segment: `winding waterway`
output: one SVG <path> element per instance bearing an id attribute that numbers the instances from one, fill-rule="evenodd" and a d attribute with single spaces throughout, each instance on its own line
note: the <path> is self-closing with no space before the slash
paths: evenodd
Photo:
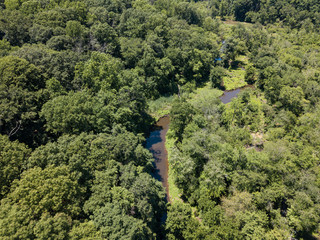
<path id="1" fill-rule="evenodd" d="M 155 171 L 153 175 L 157 180 L 161 181 L 166 190 L 166 198 L 169 203 L 170 201 L 169 195 L 168 174 L 168 156 L 167 151 L 165 147 L 166 137 L 167 132 L 169 128 L 170 120 L 170 116 L 166 115 L 159 120 L 153 128 L 151 132 L 150 131 L 150 136 L 146 140 L 146 148 L 152 153 L 155 160 L 154 165 L 155 163 Z M 239 88 L 231 91 L 225 91 L 223 95 L 219 99 L 225 104 L 230 102 L 234 98 L 238 95 L 243 88 Z"/>

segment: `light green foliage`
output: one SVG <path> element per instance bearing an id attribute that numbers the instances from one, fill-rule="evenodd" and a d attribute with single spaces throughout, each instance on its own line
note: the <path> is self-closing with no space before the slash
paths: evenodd
<path id="1" fill-rule="evenodd" d="M 169 114 L 171 107 L 173 100 L 174 102 L 175 97 L 174 96 L 171 96 L 167 97 L 161 97 L 155 100 L 150 100 L 148 103 L 149 109 L 149 113 L 154 117 L 157 119 L 165 115 Z"/>
<path id="2" fill-rule="evenodd" d="M 182 137 L 182 135 L 186 126 L 191 122 L 192 118 L 195 113 L 195 110 L 192 105 L 184 101 L 179 101 L 177 100 L 174 104 L 173 102 L 172 108 L 170 112 L 171 120 L 171 129 L 173 130 L 174 136 L 178 138 L 178 141 L 181 141 Z"/>
<path id="3" fill-rule="evenodd" d="M 82 63 L 76 67 L 76 71 L 75 82 L 80 89 L 87 88 L 91 89 L 96 92 L 100 90 L 107 91 L 111 89 L 119 89 L 120 83 L 118 75 L 123 68 L 122 64 L 120 60 L 114 58 L 110 55 L 97 52 L 93 52 L 90 59 L 86 63 Z"/>
<path id="4" fill-rule="evenodd" d="M 24 89 L 28 89 L 30 91 L 34 91 L 44 86 L 44 83 L 42 79 L 38 68 L 24 59 L 16 57 L 10 56 L 0 58 L 0 69 L 1 75 L 0 79 L 1 83 L 9 87 L 11 85 Z"/>
<path id="5" fill-rule="evenodd" d="M 27 163 L 27 159 L 31 152 L 31 150 L 27 148 L 24 144 L 20 143 L 17 141 L 11 142 L 7 136 L 0 135 L 0 140 L 0 194 L 0 198 L 3 198 L 9 191 L 12 183 L 14 179 L 19 179 L 20 175 L 24 169 Z"/>
<path id="6" fill-rule="evenodd" d="M 51 98 L 57 97 L 57 96 L 66 94 L 66 90 L 64 89 L 59 81 L 54 78 L 52 78 L 46 81 L 46 89 L 49 91 Z"/>
<path id="7" fill-rule="evenodd" d="M 27 15 L 31 14 L 35 14 L 39 12 L 41 7 L 41 5 L 39 1 L 34 0 L 30 0 L 28 1 L 22 1 L 21 8 L 20 6 L 20 11 Z"/>
<path id="8" fill-rule="evenodd" d="M 294 113 L 296 114 L 300 114 L 302 112 L 303 108 L 304 94 L 301 88 L 302 87 L 293 88 L 286 86 L 281 91 L 280 96 L 280 100 L 283 104 L 286 109 L 290 110 Z"/>
<path id="9" fill-rule="evenodd" d="M 72 224 L 72 220 L 71 217 L 63 213 L 57 213 L 54 217 L 50 216 L 50 214 L 44 214 L 34 228 L 34 234 L 37 239 L 60 239 L 62 240 L 67 238 Z"/>
<path id="10" fill-rule="evenodd" d="M 82 34 L 83 30 L 83 28 L 80 22 L 71 20 L 66 23 L 66 34 L 70 37 L 74 39 L 80 38 Z"/>
<path id="11" fill-rule="evenodd" d="M 47 121 L 46 125 L 48 130 L 54 133 L 79 133 L 83 131 L 102 130 L 106 131 L 110 121 L 110 115 L 108 118 L 108 113 L 106 107 L 102 108 L 102 103 L 96 98 L 87 92 L 84 91 L 75 93 L 71 92 L 65 96 L 59 96 L 53 99 L 45 104 L 42 109 L 41 114 Z"/>
<path id="12" fill-rule="evenodd" d="M 236 126 L 241 127 L 246 126 L 250 127 L 251 130 L 255 131 L 259 131 L 263 127 L 264 119 L 264 115 L 262 109 L 262 103 L 260 99 L 255 96 L 252 90 L 248 89 L 240 94 L 236 99 L 232 100 L 230 104 L 227 105 L 225 110 L 222 116 L 222 121 L 228 126 Z"/>
<path id="13" fill-rule="evenodd" d="M 90 0 L 86 1 L 46 0 L 0 0 L 0 178 L 0 239 L 6 239 L 258 239 L 311 239 L 319 236 L 320 176 L 319 172 L 320 122 L 319 101 L 320 93 L 319 0 L 284 1 L 236 0 L 185 1 L 177 0 Z M 170 114 L 171 121 L 166 143 L 169 147 L 169 190 L 174 203 L 168 203 L 167 222 L 162 224 L 166 210 L 165 194 L 160 183 L 151 177 L 151 154 L 143 147 L 144 139 L 154 121 L 148 113 L 147 101 L 150 105 L 149 112 L 157 115 Z M 222 92 L 211 87 L 220 87 L 223 81 L 225 89 L 233 89 L 254 83 L 253 89 L 244 90 L 230 103 L 225 105 L 218 99 Z"/>
<path id="14" fill-rule="evenodd" d="M 177 149 L 173 149 L 170 155 L 170 164 L 172 173 L 170 173 L 174 175 L 174 184 L 183 191 L 184 194 L 190 194 L 193 190 L 194 192 L 196 185 L 197 187 L 197 180 L 195 176 L 195 166 L 196 168 L 194 161 L 188 156 L 183 156 Z"/>
<path id="15" fill-rule="evenodd" d="M 190 97 L 191 97 L 190 102 L 193 106 L 195 108 L 201 111 L 207 119 L 212 121 L 214 122 L 218 122 L 219 120 L 220 115 L 219 111 L 219 106 L 221 102 L 219 98 L 222 94 L 223 92 L 220 90 L 211 88 L 208 84 L 206 87 L 197 89 L 194 94 L 191 94 Z"/>
<path id="16" fill-rule="evenodd" d="M 247 85 L 247 83 L 245 80 L 245 70 L 241 69 L 242 68 L 238 68 L 236 69 L 232 69 L 226 72 L 226 76 L 222 78 L 223 86 L 224 86 L 226 90 L 232 90 L 243 87 Z"/>
<path id="17" fill-rule="evenodd" d="M 209 199 L 214 199 L 219 198 L 225 193 L 226 189 L 226 183 L 225 179 L 226 173 L 222 166 L 220 162 L 215 160 L 211 160 L 204 166 L 204 170 L 201 175 L 199 179 L 200 183 L 200 186 L 199 186 L 201 194 L 205 194 L 208 195 Z"/>
<path id="18" fill-rule="evenodd" d="M 312 232 L 318 228 L 319 227 L 317 223 L 319 222 L 319 208 L 316 206 L 314 206 L 314 202 L 312 200 L 307 194 L 299 192 L 297 192 L 294 198 L 291 202 L 291 206 L 288 210 L 288 213 L 289 223 L 295 230 L 305 232 Z"/>
<path id="19" fill-rule="evenodd" d="M 190 206 L 186 204 L 180 202 L 176 202 L 176 203 L 170 206 L 168 210 L 168 215 L 166 223 L 167 238 L 171 240 L 190 239 L 191 235 L 192 232 L 194 237 L 194 231 L 196 228 L 198 223 L 197 223 L 195 219 L 192 218 L 192 211 Z"/>
<path id="20" fill-rule="evenodd" d="M 70 238 L 70 239 L 75 240 L 87 240 L 85 239 L 92 240 L 101 240 L 103 239 L 100 232 L 98 231 L 96 226 L 94 225 L 93 221 L 85 221 L 87 222 L 77 224 L 74 225 L 69 234 Z"/>
<path id="21" fill-rule="evenodd" d="M 10 43 L 5 39 L 1 40 L 0 41 L 0 57 L 4 57 L 4 56 L 8 55 L 8 54 L 11 49 Z"/>
<path id="22" fill-rule="evenodd" d="M 63 239 L 66 236 L 71 224 L 71 217 L 79 216 L 81 212 L 81 206 L 83 202 L 83 197 L 84 189 L 78 185 L 79 174 L 75 173 L 71 173 L 67 167 L 56 167 L 50 166 L 44 170 L 38 168 L 34 168 L 24 172 L 21 176 L 21 179 L 14 182 L 10 193 L 6 198 L 2 199 L 0 207 L 0 214 L 1 218 L 0 223 L 0 236 L 4 239 L 8 239 L 13 237 L 25 239 L 38 237 L 44 239 L 50 237 Z M 47 223 L 50 227 L 48 228 Z"/>

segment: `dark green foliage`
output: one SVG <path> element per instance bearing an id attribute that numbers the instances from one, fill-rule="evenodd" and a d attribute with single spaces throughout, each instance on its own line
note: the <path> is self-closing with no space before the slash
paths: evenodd
<path id="1" fill-rule="evenodd" d="M 317 0 L 274 1 L 242 0 L 182 1 L 178 0 L 72 0 L 0 0 L 0 239 L 7 239 L 193 239 L 311 239 L 318 237 L 320 220 L 319 127 L 320 66 L 319 41 L 320 8 Z M 170 175 L 181 193 L 166 210 L 165 193 L 160 183 L 149 175 L 153 169 L 151 154 L 142 146 L 152 121 L 147 103 L 160 97 L 177 93 L 179 99 L 172 104 L 170 113 L 171 121 L 168 137 L 173 137 L 170 158 Z M 243 73 L 240 80 L 253 85 L 253 89 L 242 90 L 238 97 L 226 105 L 221 104 L 219 97 L 221 92 L 204 85 L 220 88 L 224 75 L 235 71 Z M 252 22 L 238 24 L 231 20 Z M 167 209 L 167 222 L 163 221 Z"/>
<path id="2" fill-rule="evenodd" d="M 44 90 L 45 84 L 43 77 L 42 77 L 38 68 L 24 59 L 11 56 L 7 56 L 0 59 L 0 70 L 1 74 L 0 79 L 0 99 L 1 113 L 0 130 L 2 134 L 6 134 L 10 137 L 21 138 L 30 145 L 33 145 L 35 140 L 42 142 L 43 134 L 37 134 L 38 129 L 43 125 L 39 119 L 38 112 L 47 96 Z"/>
<path id="3" fill-rule="evenodd" d="M 47 144 L 36 149 L 28 160 L 28 168 L 38 166 L 44 169 L 49 165 L 53 165 L 57 166 L 66 165 L 73 171 L 77 171 L 82 173 L 81 179 L 84 185 L 88 186 L 93 178 L 96 170 L 105 170 L 107 162 L 115 160 L 123 164 L 127 164 L 130 163 L 147 169 L 151 167 L 151 161 L 149 152 L 140 145 L 142 140 L 142 138 L 137 137 L 132 133 L 123 130 L 109 135 L 104 134 L 96 135 L 83 133 L 79 136 L 63 136 L 56 142 Z"/>
<path id="4" fill-rule="evenodd" d="M 190 123 L 195 113 L 195 110 L 192 105 L 183 100 L 179 100 L 174 103 L 171 110 L 170 114 L 171 118 L 171 128 L 173 132 L 175 137 L 180 141 L 182 140 L 182 136 L 186 126 Z"/>
<path id="5" fill-rule="evenodd" d="M 147 227 L 145 223 L 141 220 L 136 219 L 123 213 L 122 208 L 116 205 L 106 204 L 107 205 L 97 211 L 94 221 L 101 230 L 101 236 L 105 239 L 134 239 L 139 240 L 137 239 L 145 240 L 154 239 L 151 229 Z"/>
<path id="6" fill-rule="evenodd" d="M 10 43 L 12 45 L 16 46 L 16 45 L 20 46 L 24 43 L 28 42 L 29 40 L 28 30 L 30 26 L 30 19 L 19 11 L 13 10 L 12 11 L 8 10 L 1 10 L 0 8 L 1 13 L 0 18 L 0 33 L 3 33 L 5 39 L 7 39 Z"/>
<path id="7" fill-rule="evenodd" d="M 217 67 L 213 67 L 210 72 L 210 77 L 211 83 L 213 87 L 217 87 L 217 88 L 221 86 L 223 82 L 222 80 L 225 75 L 225 69 L 219 66 L 215 66 Z"/>
<path id="8" fill-rule="evenodd" d="M 109 239 L 122 237 L 136 239 L 154 239 L 155 235 L 151 232 L 159 233 L 159 223 L 165 208 L 164 197 L 164 193 L 160 184 L 148 174 L 144 173 L 140 174 L 140 169 L 132 166 L 127 168 L 123 168 L 114 161 L 110 161 L 107 169 L 96 173 L 96 177 L 92 189 L 93 193 L 89 200 L 86 202 L 85 209 L 88 213 L 92 214 L 92 218 L 101 230 L 103 236 Z M 130 176 L 128 180 L 128 175 Z"/>
<path id="9" fill-rule="evenodd" d="M 176 203 L 172 205 L 171 205 L 169 209 L 167 210 L 169 211 L 166 225 L 167 234 L 167 238 L 171 240 L 176 240 L 191 239 L 193 238 L 198 239 L 197 236 L 198 234 L 194 232 L 199 226 L 199 223 L 193 218 L 192 217 L 192 212 L 191 207 L 186 204 L 182 203 Z"/>

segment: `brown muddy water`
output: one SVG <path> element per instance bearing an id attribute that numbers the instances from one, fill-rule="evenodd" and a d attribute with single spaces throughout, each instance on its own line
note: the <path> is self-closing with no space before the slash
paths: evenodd
<path id="1" fill-rule="evenodd" d="M 254 88 L 254 86 L 252 85 L 249 85 L 245 86 L 241 88 L 236 89 L 234 90 L 224 91 L 223 95 L 220 98 L 220 99 L 222 102 L 222 103 L 226 104 L 230 102 L 231 102 L 232 99 L 238 96 L 239 93 L 243 90 L 249 88 Z"/>
<path id="2" fill-rule="evenodd" d="M 153 175 L 157 180 L 161 181 L 166 190 L 166 198 L 169 203 L 170 201 L 169 195 L 168 174 L 168 156 L 167 151 L 165 147 L 166 135 L 168 131 L 170 122 L 170 117 L 167 115 L 159 119 L 159 121 L 153 127 L 151 130 L 150 135 L 146 140 L 146 148 L 152 153 L 155 160 L 154 164 L 155 168 Z M 251 86 L 250 85 L 245 87 L 229 91 L 225 91 L 223 95 L 219 98 L 224 104 L 228 103 L 239 94 L 241 90 Z"/>
<path id="3" fill-rule="evenodd" d="M 221 102 L 225 104 L 231 102 L 232 99 L 236 97 L 238 97 L 236 96 L 240 93 L 241 89 L 234 89 L 236 90 L 229 91 L 225 91 L 223 95 L 220 98 L 220 100 L 223 101 Z"/>
<path id="4" fill-rule="evenodd" d="M 146 140 L 146 148 L 152 153 L 155 160 L 155 171 L 153 175 L 157 180 L 161 181 L 166 190 L 166 198 L 169 203 L 170 201 L 169 196 L 168 173 L 168 156 L 167 151 L 165 147 L 166 135 L 169 128 L 170 118 L 169 116 L 164 116 L 157 122 L 150 133 L 150 136 Z"/>

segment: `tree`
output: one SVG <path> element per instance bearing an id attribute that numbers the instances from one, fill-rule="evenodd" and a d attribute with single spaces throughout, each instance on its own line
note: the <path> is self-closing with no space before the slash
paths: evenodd
<path id="1" fill-rule="evenodd" d="M 97 40 L 98 44 L 95 44 L 94 47 L 96 50 L 101 51 L 115 55 L 119 55 L 120 47 L 118 36 L 115 30 L 107 23 L 98 23 L 91 26 L 90 31 L 93 37 Z"/>
<path id="2" fill-rule="evenodd" d="M 69 91 L 75 88 L 72 84 L 72 80 L 74 80 L 75 74 L 75 67 L 77 63 L 83 61 L 87 59 L 87 57 L 83 56 L 79 53 L 72 51 L 54 51 L 46 46 L 40 44 L 35 45 L 25 45 L 21 48 L 11 54 L 13 55 L 25 59 L 36 66 L 40 70 L 41 74 L 46 78 L 44 79 L 49 79 L 53 77 L 57 79 L 64 88 Z"/>
<path id="3" fill-rule="evenodd" d="M 23 15 L 20 11 L 14 10 L 0 10 L 1 11 L 0 20 L 0 32 L 4 33 L 4 38 L 8 40 L 12 46 L 20 46 L 24 43 L 28 42 L 29 40 L 29 36 L 28 31 L 31 22 L 28 16 Z"/>
<path id="4" fill-rule="evenodd" d="M 23 144 L 16 141 L 11 142 L 7 136 L 0 135 L 0 199 L 4 197 L 9 192 L 12 183 L 15 179 L 19 179 L 20 175 L 25 168 L 28 158 L 31 152 L 32 151 Z"/>
<path id="5" fill-rule="evenodd" d="M 195 163 L 191 157 L 187 156 L 185 156 L 180 152 L 176 149 L 172 149 L 172 155 L 170 159 L 170 163 L 172 167 L 172 171 L 174 172 L 174 181 L 177 186 L 183 191 L 184 195 L 188 196 L 192 195 L 190 194 L 195 191 L 198 186 L 198 181 L 196 177 L 196 169 L 197 167 Z"/>
<path id="6" fill-rule="evenodd" d="M 113 89 L 119 90 L 121 83 L 119 78 L 119 74 L 123 67 L 121 60 L 112 57 L 111 55 L 97 52 L 93 52 L 90 59 L 87 62 L 78 64 L 76 67 L 74 85 L 79 89 L 87 88 L 91 89 L 95 92 L 98 92 L 100 90 L 107 91 Z"/>
<path id="7" fill-rule="evenodd" d="M 71 217 L 63 213 L 57 213 L 56 215 L 52 216 L 49 215 L 51 214 L 44 214 L 42 215 L 40 220 L 35 224 L 34 229 L 34 236 L 38 239 L 57 239 L 61 240 L 66 239 L 68 238 L 68 234 L 71 228 L 73 222 L 72 221 Z"/>
<path id="8" fill-rule="evenodd" d="M 165 193 L 161 183 L 148 174 L 146 173 L 141 173 L 137 178 L 129 190 L 133 193 L 136 207 L 137 211 L 136 216 L 146 222 L 149 227 L 156 232 L 159 233 L 159 224 L 164 214 L 166 209 L 165 200 Z"/>
<path id="9" fill-rule="evenodd" d="M 0 70 L 1 74 L 0 79 L 1 83 L 9 87 L 11 85 L 25 89 L 31 91 L 35 91 L 40 89 L 44 87 L 44 82 L 39 70 L 36 66 L 30 63 L 24 59 L 12 56 L 7 56 L 0 59 Z"/>
<path id="10" fill-rule="evenodd" d="M 212 86 L 213 87 L 221 87 L 223 82 L 223 78 L 225 75 L 225 70 L 224 68 L 219 66 L 216 66 L 212 68 L 210 72 L 210 78 Z"/>
<path id="11" fill-rule="evenodd" d="M 254 65 L 250 65 L 246 67 L 245 80 L 248 84 L 254 84 L 257 80 L 257 76 L 256 69 L 252 66 Z"/>
<path id="12" fill-rule="evenodd" d="M 176 203 L 171 205 L 168 209 L 168 216 L 166 222 L 167 239 L 173 240 L 177 240 L 192 239 L 192 237 L 194 237 L 195 232 L 199 226 L 198 222 L 192 217 L 192 212 L 191 207 L 187 204 L 178 202 Z"/>
<path id="13" fill-rule="evenodd" d="M 83 184 L 87 186 L 94 177 L 95 171 L 101 171 L 106 169 L 109 161 L 116 161 L 123 164 L 132 164 L 147 169 L 151 167 L 151 156 L 149 152 L 141 146 L 143 140 L 144 139 L 130 132 L 124 130 L 121 132 L 116 132 L 110 135 L 104 134 L 95 135 L 83 133 L 78 136 L 74 135 L 65 135 L 61 137 L 55 142 L 44 145 L 36 149 L 29 158 L 27 166 L 30 168 L 37 166 L 43 169 L 50 165 L 60 166 L 66 164 L 71 171 L 77 171 L 82 173 L 81 179 Z"/>
<path id="14" fill-rule="evenodd" d="M 19 180 L 14 181 L 10 193 L 6 198 L 2 199 L 0 207 L 0 234 L 1 238 L 8 239 L 13 237 L 23 239 L 39 237 L 45 239 L 49 237 L 63 239 L 70 227 L 72 218 L 78 218 L 82 213 L 81 208 L 84 199 L 83 198 L 84 189 L 78 185 L 79 174 L 75 173 L 71 173 L 67 166 L 59 167 L 48 166 L 46 169 L 34 168 L 24 172 Z M 50 227 L 46 226 L 48 223 Z"/>
<path id="15" fill-rule="evenodd" d="M 11 46 L 9 42 L 5 39 L 1 40 L 0 41 L 0 57 L 3 57 L 9 54 L 10 49 L 11 51 Z"/>
<path id="16" fill-rule="evenodd" d="M 86 91 L 81 92 L 76 93 L 70 92 L 65 96 L 59 96 L 51 100 L 44 104 L 40 114 L 46 119 L 46 124 L 47 130 L 51 132 L 56 134 L 67 133 L 71 133 L 78 134 L 82 132 L 97 131 L 106 131 L 110 128 L 111 124 L 112 110 L 108 110 L 108 107 L 103 107 L 102 103 L 95 97 Z"/>
<path id="17" fill-rule="evenodd" d="M 100 229 L 103 238 L 112 240 L 119 239 L 134 239 L 149 240 L 154 239 L 152 232 L 146 225 L 142 220 L 134 218 L 134 217 L 124 214 L 122 209 L 116 204 L 106 204 L 105 206 L 96 211 L 96 216 L 94 217 L 94 221 Z"/>
<path id="18" fill-rule="evenodd" d="M 213 200 L 219 198 L 226 192 L 227 186 L 227 174 L 223 168 L 222 164 L 217 161 L 211 160 L 204 166 L 204 170 L 201 175 L 199 179 L 200 185 L 200 191 L 202 191 L 206 192 L 209 197 Z"/>
<path id="19" fill-rule="evenodd" d="M 153 239 L 152 233 L 159 233 L 159 225 L 165 210 L 165 202 L 164 198 L 165 194 L 160 182 L 154 179 L 148 173 L 141 173 L 141 168 L 135 167 L 131 164 L 124 166 L 114 161 L 110 161 L 105 171 L 96 172 L 96 176 L 92 190 L 93 193 L 85 205 L 85 211 L 92 215 L 92 219 L 96 222 L 101 230 L 104 237 L 111 239 L 121 236 L 131 237 L 134 239 Z"/>
<path id="20" fill-rule="evenodd" d="M 7 56 L 0 59 L 0 70 L 1 74 L 0 79 L 0 104 L 2 111 L 0 117 L 0 129 L 1 133 L 22 141 L 31 145 L 36 145 L 44 141 L 45 136 L 37 132 L 41 127 L 41 121 L 39 121 L 38 112 L 47 96 L 46 95 L 43 90 L 45 82 L 40 73 L 38 68 L 24 59 L 12 56 Z"/>
<path id="21" fill-rule="evenodd" d="M 71 20 L 66 23 L 66 29 L 65 27 L 66 33 L 67 35 L 73 39 L 80 39 L 83 33 L 83 27 L 79 21 L 78 21 Z"/>
<path id="22" fill-rule="evenodd" d="M 190 123 L 195 113 L 195 110 L 192 105 L 183 100 L 179 100 L 175 102 L 174 103 L 170 112 L 171 122 L 171 128 L 175 137 L 176 137 L 180 143 L 182 139 L 182 135 L 187 124 Z"/>
<path id="23" fill-rule="evenodd" d="M 298 232 L 298 236 L 306 237 L 309 234 L 315 231 L 318 227 L 319 219 L 319 206 L 314 204 L 314 203 L 306 193 L 300 192 L 296 192 L 294 199 L 290 200 L 291 205 L 288 210 L 288 214 L 289 224 Z"/>
<path id="24" fill-rule="evenodd" d="M 45 44 L 53 35 L 53 28 L 44 26 L 38 24 L 34 24 L 30 29 L 29 31 L 30 37 L 30 41 L 36 43 L 41 43 Z"/>
<path id="25" fill-rule="evenodd" d="M 234 14 L 237 21 L 244 21 L 246 20 L 246 16 L 247 12 L 252 11 L 250 10 L 255 10 L 257 9 L 259 4 L 258 1 L 252 0 L 236 0 L 234 4 Z"/>
<path id="26" fill-rule="evenodd" d="M 95 223 L 91 220 L 92 221 L 86 221 L 82 223 L 76 224 L 75 224 L 69 233 L 70 239 L 75 240 L 102 240 L 101 232 L 98 229 L 94 224 Z"/>
<path id="27" fill-rule="evenodd" d="M 299 115 L 303 110 L 304 95 L 303 91 L 301 87 L 294 88 L 287 86 L 286 86 L 282 88 L 280 95 L 280 100 L 283 104 L 286 109 L 291 111 L 297 115 Z"/>

